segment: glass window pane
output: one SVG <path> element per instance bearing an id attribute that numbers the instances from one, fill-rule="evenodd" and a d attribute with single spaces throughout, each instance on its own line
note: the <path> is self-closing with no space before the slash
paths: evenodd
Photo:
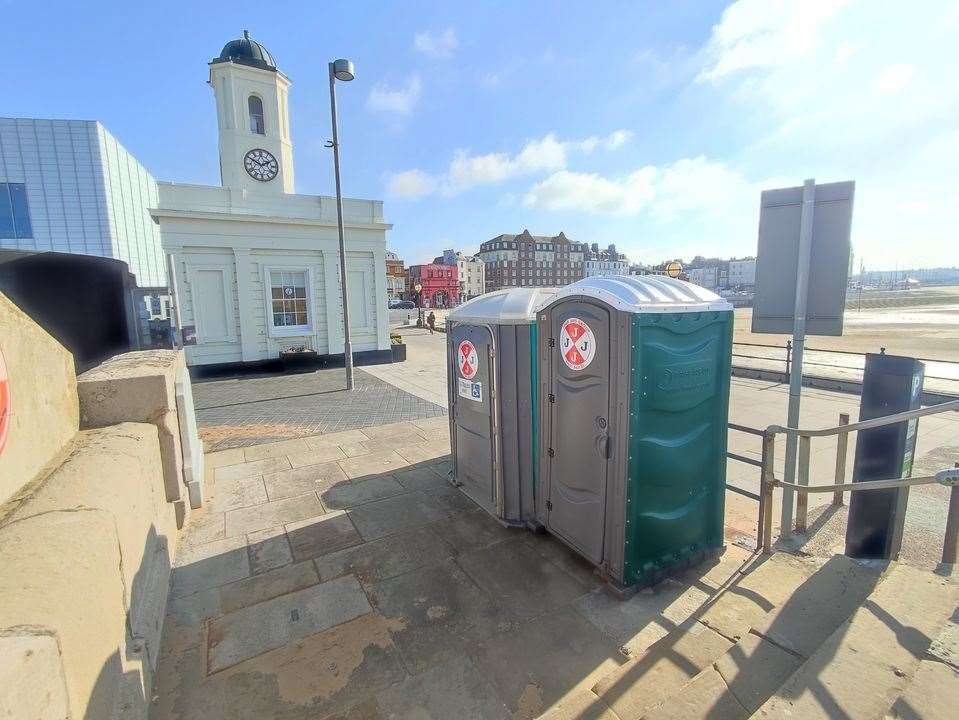
<path id="1" fill-rule="evenodd" d="M 32 238 L 33 236 L 28 207 L 25 185 L 21 183 L 8 184 L 13 217 L 17 238 Z"/>
<path id="2" fill-rule="evenodd" d="M 0 238 L 14 238 L 17 236 L 13 219 L 13 214 L 9 191 L 9 184 L 5 183 L 0 183 Z"/>
<path id="3" fill-rule="evenodd" d="M 296 321 L 297 325 L 301 325 L 303 326 L 307 325 L 307 316 L 305 312 L 303 313 L 296 313 Z"/>
<path id="4" fill-rule="evenodd" d="M 271 290 L 272 298 L 277 300 L 282 298 L 282 289 L 278 287 L 272 287 Z"/>
<path id="5" fill-rule="evenodd" d="M 306 290 L 305 286 L 295 286 L 295 298 L 306 298 Z"/>

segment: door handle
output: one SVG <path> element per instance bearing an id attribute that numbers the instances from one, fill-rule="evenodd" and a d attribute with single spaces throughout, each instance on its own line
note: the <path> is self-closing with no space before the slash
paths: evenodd
<path id="1" fill-rule="evenodd" d="M 609 460 L 610 456 L 610 438 L 608 434 L 602 434 L 597 437 L 596 444 L 597 451 L 601 458 Z"/>

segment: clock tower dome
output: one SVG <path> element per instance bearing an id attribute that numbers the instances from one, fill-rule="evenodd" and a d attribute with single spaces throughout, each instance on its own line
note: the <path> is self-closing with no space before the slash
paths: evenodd
<path id="1" fill-rule="evenodd" d="M 259 192 L 294 193 L 293 159 L 288 107 L 289 79 L 278 70 L 271 54 L 244 30 L 243 37 L 226 44 L 218 57 L 210 62 L 209 84 L 215 95 L 218 123 L 221 182 L 224 187 L 244 189 Z"/>

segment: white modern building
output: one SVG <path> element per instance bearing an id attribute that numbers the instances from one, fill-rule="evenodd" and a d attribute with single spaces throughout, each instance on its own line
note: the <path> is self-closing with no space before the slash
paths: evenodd
<path id="1" fill-rule="evenodd" d="M 159 230 L 148 210 L 157 204 L 158 192 L 156 180 L 98 121 L 52 120 L 25 118 L 0 118 L 0 248 L 35 251 L 52 251 L 114 258 L 126 262 L 140 287 L 166 287 L 167 281 Z"/>
<path id="2" fill-rule="evenodd" d="M 747 286 L 755 286 L 756 264 L 756 258 L 749 258 L 740 260 L 730 260 L 728 271 L 728 283 L 730 287 Z"/>
<path id="3" fill-rule="evenodd" d="M 718 289 L 720 286 L 720 268 L 716 266 L 709 266 L 711 267 L 687 268 L 686 271 L 690 281 L 707 289 Z"/>
<path id="4" fill-rule="evenodd" d="M 460 302 L 464 302 L 475 297 L 485 294 L 485 262 L 478 256 L 469 256 L 459 251 L 445 250 L 441 259 L 443 264 L 457 266 L 460 291 Z"/>
<path id="5" fill-rule="evenodd" d="M 597 244 L 593 244 L 584 261 L 584 277 L 607 276 L 627 275 L 629 271 L 629 263 L 625 255 L 618 252 L 615 245 L 609 245 L 607 249 L 600 250 Z"/>
<path id="6" fill-rule="evenodd" d="M 97 122 L 0 119 L 0 248 L 46 250 L 107 256 L 125 260 L 141 286 L 169 287 L 190 365 L 274 360 L 283 349 L 305 348 L 326 356 L 344 352 L 336 207 L 335 198 L 295 194 L 293 145 L 288 110 L 290 80 L 278 69 L 270 53 L 246 34 L 228 43 L 209 65 L 208 81 L 214 96 L 218 122 L 221 186 L 206 186 L 159 182 Z M 386 224 L 381 201 L 343 199 L 352 348 L 357 355 L 386 360 L 390 355 L 386 279 Z"/>

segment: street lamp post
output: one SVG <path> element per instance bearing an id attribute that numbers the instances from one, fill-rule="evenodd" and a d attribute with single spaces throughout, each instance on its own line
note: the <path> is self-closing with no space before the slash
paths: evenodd
<path id="1" fill-rule="evenodd" d="M 352 390 L 354 386 L 353 359 L 350 332 L 344 231 L 337 121 L 335 84 L 336 80 L 348 82 L 355 78 L 353 62 L 343 59 L 337 59 L 329 64 L 329 77 L 332 129 L 332 141 L 326 145 L 333 148 L 339 250 L 341 293 L 343 313 L 344 355 L 346 374 L 346 390 Z"/>

